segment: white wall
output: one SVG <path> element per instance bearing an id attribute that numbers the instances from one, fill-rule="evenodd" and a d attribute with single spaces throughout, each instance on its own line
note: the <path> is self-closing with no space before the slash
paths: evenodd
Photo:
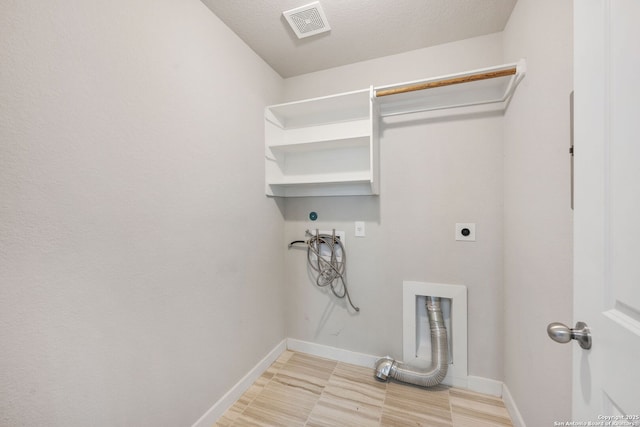
<path id="1" fill-rule="evenodd" d="M 192 424 L 241 377 L 284 337 L 282 285 L 283 219 L 277 204 L 263 194 L 263 106 L 280 101 L 283 81 L 198 0 L 129 0 L 72 2 L 59 0 L 43 2 L 11 0 L 0 2 L 0 334 L 0 425 L 13 426 L 175 426 Z"/>
<path id="2" fill-rule="evenodd" d="M 285 79 L 284 93 L 286 101 L 290 101 L 367 88 L 371 85 L 377 86 L 421 79 L 482 67 L 492 66 L 502 59 L 501 47 L 502 33 L 496 33 L 458 42 L 444 44 L 399 54 L 361 62 Z"/>
<path id="3" fill-rule="evenodd" d="M 571 214 L 568 208 L 568 94 L 571 89 L 570 4 L 519 0 L 504 34 L 495 34 L 296 77 L 284 82 L 198 1 L 148 0 L 70 3 L 58 0 L 50 2 L 5 1 L 0 4 L 0 337 L 0 425 L 188 425 L 197 419 L 284 336 L 375 354 L 401 357 L 401 286 L 404 279 L 464 284 L 469 287 L 469 374 L 506 381 L 528 425 L 544 425 L 570 416 L 570 350 L 550 341 L 543 330 L 551 320 L 571 322 Z M 422 116 L 388 121 L 382 131 L 381 197 L 268 199 L 263 195 L 263 105 L 292 100 L 461 71 L 515 60 L 526 56 L 530 70 L 504 117 L 490 115 L 431 121 Z M 350 290 L 362 313 L 355 315 L 309 282 L 302 251 L 283 251 L 282 238 L 299 239 L 307 227 L 346 229 Z M 473 244 L 453 241 L 455 221 L 478 222 L 478 241 Z M 353 238 L 354 220 L 366 220 L 367 238 Z M 318 211 L 320 220 L 313 224 L 306 218 L 311 210 Z"/>
<path id="4" fill-rule="evenodd" d="M 469 301 L 469 373 L 473 375 L 502 380 L 503 317 L 502 278 L 503 117 L 499 115 L 477 115 L 435 120 L 416 115 L 384 122 L 381 138 L 381 193 L 379 197 L 311 198 L 287 199 L 285 203 L 285 235 L 288 240 L 302 239 L 306 228 L 335 228 L 347 231 L 348 280 L 353 300 L 362 309 L 358 315 L 347 310 L 344 302 L 315 287 L 308 278 L 304 250 L 290 249 L 285 257 L 287 276 L 287 336 L 364 353 L 402 358 L 402 280 L 412 280 L 467 285 Z M 485 36 L 305 75 L 285 80 L 286 99 L 292 100 L 393 83 L 502 64 L 502 34 Z M 478 241 L 474 243 L 454 241 L 455 222 L 477 222 Z M 367 238 L 354 238 L 354 224 L 356 220 L 366 221 Z M 308 220 L 309 211 L 316 211 L 320 218 L 314 223 Z"/>
<path id="5" fill-rule="evenodd" d="M 506 61 L 522 57 L 527 59 L 528 72 L 518 89 L 505 118 L 505 380 L 528 426 L 550 426 L 555 421 L 571 419 L 571 346 L 556 344 L 547 337 L 546 326 L 553 321 L 572 323 L 572 212 L 570 208 L 570 166 L 568 153 L 570 133 L 569 95 L 572 90 L 572 2 L 519 0 L 503 33 Z"/>

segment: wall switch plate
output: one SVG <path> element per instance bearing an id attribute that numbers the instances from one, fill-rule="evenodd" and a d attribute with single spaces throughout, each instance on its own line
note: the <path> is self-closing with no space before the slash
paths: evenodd
<path id="1" fill-rule="evenodd" d="M 365 222 L 363 221 L 355 221 L 355 237 L 365 237 Z"/>
<path id="2" fill-rule="evenodd" d="M 476 241 L 476 223 L 455 223 L 455 237 L 456 241 Z"/>

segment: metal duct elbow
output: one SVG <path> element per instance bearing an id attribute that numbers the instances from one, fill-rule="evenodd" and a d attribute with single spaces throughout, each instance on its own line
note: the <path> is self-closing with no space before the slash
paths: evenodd
<path id="1" fill-rule="evenodd" d="M 376 364 L 375 378 L 385 382 L 389 377 L 399 381 L 425 387 L 430 387 L 441 383 L 447 374 L 448 364 L 448 343 L 446 327 L 444 323 L 439 297 L 434 297 L 428 296 L 426 305 L 431 334 L 431 366 L 425 370 L 418 370 L 388 357 L 380 359 Z"/>

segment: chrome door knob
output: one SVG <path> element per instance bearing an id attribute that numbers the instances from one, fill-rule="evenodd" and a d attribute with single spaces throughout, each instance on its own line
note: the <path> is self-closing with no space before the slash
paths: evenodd
<path id="1" fill-rule="evenodd" d="M 589 329 L 584 322 L 577 322 L 574 329 L 572 329 L 562 323 L 556 322 L 548 324 L 547 331 L 550 338 L 555 341 L 561 343 L 569 343 L 572 339 L 578 341 L 579 345 L 584 349 L 590 349 L 592 342 Z"/>

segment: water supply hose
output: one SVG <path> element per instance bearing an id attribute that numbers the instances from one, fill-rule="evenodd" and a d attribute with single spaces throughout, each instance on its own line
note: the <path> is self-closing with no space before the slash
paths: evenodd
<path id="1" fill-rule="evenodd" d="M 334 229 L 332 235 L 326 234 L 320 234 L 317 229 L 314 235 L 307 230 L 309 237 L 307 243 L 307 254 L 308 264 L 315 275 L 316 283 L 317 287 L 328 287 L 335 296 L 339 298 L 346 298 L 349 304 L 357 313 L 361 309 L 353 303 L 347 286 L 346 277 L 346 252 L 343 244 L 340 239 L 336 237 Z M 326 255 L 321 255 L 321 246 L 330 253 Z"/>

